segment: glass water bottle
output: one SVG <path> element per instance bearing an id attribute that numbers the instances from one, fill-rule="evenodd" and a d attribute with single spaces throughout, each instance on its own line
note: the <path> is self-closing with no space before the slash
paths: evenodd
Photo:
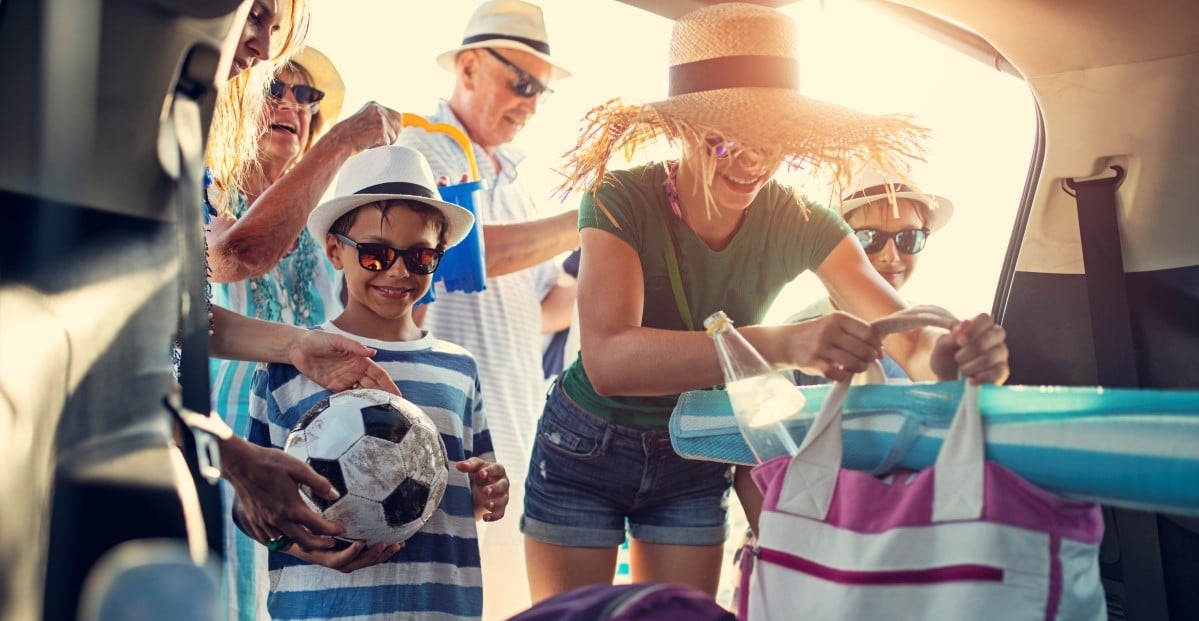
<path id="1" fill-rule="evenodd" d="M 783 422 L 802 409 L 806 401 L 804 396 L 791 381 L 772 368 L 762 356 L 734 327 L 732 322 L 723 311 L 717 311 L 704 321 L 705 328 L 714 341 L 725 379 L 726 387 L 739 429 L 758 463 L 782 456 L 791 456 L 797 452 L 797 446 Z"/>

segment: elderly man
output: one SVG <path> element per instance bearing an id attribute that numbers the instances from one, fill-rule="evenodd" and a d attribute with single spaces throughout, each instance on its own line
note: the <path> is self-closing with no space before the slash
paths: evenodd
<path id="1" fill-rule="evenodd" d="M 549 81 L 571 75 L 553 62 L 541 8 L 519 0 L 492 0 L 481 5 L 470 18 L 460 45 L 436 58 L 439 64 L 456 75 L 451 99 L 442 101 L 428 120 L 456 125 L 469 136 L 485 187 L 475 197 L 485 250 L 487 289 L 477 293 L 436 291 L 436 301 L 428 306 L 422 324 L 439 337 L 466 347 L 477 359 L 497 460 L 507 466 L 512 486 L 512 514 L 519 515 L 525 472 L 545 394 L 541 358 L 542 334 L 568 327 L 574 302 L 574 287 L 558 285 L 562 270 L 551 259 L 579 246 L 576 210 L 540 219 L 536 203 L 517 173 L 523 154 L 509 144 L 537 111 L 539 103 L 550 93 Z M 482 533 L 486 618 L 506 617 L 527 605 L 528 595 L 524 578 L 523 549 L 515 519 L 488 524 Z M 427 157 L 435 174 L 456 183 L 469 168 L 463 149 L 446 134 L 410 130 L 402 133 L 396 144 L 417 148 Z"/>

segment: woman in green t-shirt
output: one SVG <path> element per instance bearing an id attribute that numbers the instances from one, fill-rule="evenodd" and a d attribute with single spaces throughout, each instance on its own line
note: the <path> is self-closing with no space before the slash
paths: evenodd
<path id="1" fill-rule="evenodd" d="M 805 203 L 771 177 L 782 167 L 828 167 L 835 178 L 863 164 L 903 173 L 903 156 L 916 153 L 924 131 L 897 117 L 874 117 L 799 95 L 794 23 L 776 10 L 745 3 L 722 3 L 695 11 L 677 21 L 671 41 L 670 97 L 643 107 L 614 100 L 592 111 L 581 142 L 569 157 L 567 190 L 587 188 L 579 213 L 582 252 L 578 286 L 581 352 L 550 393 L 532 453 L 521 522 L 533 600 L 540 600 L 575 587 L 612 580 L 618 548 L 629 531 L 632 580 L 685 583 L 716 593 L 726 532 L 727 498 L 735 474 L 730 466 L 682 459 L 672 450 L 666 425 L 679 393 L 724 382 L 710 338 L 700 330 L 704 317 L 723 309 L 753 346 L 776 366 L 803 369 L 836 380 L 864 369 L 886 349 L 915 380 L 952 379 L 961 371 L 974 382 L 1003 382 L 1009 373 L 1003 331 L 985 313 L 960 323 L 952 332 L 931 329 L 881 338 L 866 321 L 904 308 L 902 299 L 874 270 L 845 222 L 828 208 Z M 809 322 L 775 326 L 757 325 L 782 287 L 807 269 L 815 273 L 846 309 Z M 660 135 L 681 148 L 681 158 L 620 171 L 605 171 L 613 152 L 629 153 Z M 737 488 L 752 526 L 761 498 L 742 471 Z"/>

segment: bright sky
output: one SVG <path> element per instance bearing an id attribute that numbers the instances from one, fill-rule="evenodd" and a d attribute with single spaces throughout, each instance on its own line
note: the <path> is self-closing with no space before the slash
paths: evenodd
<path id="1" fill-rule="evenodd" d="M 990 310 L 1030 160 L 1035 133 L 1035 115 L 1031 95 L 1023 83 L 892 22 L 849 0 L 806 0 L 785 10 L 798 20 L 801 36 L 801 89 L 805 95 L 873 113 L 907 113 L 932 131 L 927 164 L 918 165 L 915 178 L 924 190 L 951 198 L 956 208 L 953 220 L 929 240 L 916 272 L 902 292 L 911 302 L 940 304 L 962 317 Z M 575 76 L 553 84 L 555 92 L 516 140 L 530 154 L 522 172 L 530 189 L 544 198 L 546 214 L 574 206 L 550 198 L 561 155 L 573 145 L 581 117 L 591 108 L 615 96 L 650 102 L 665 97 L 668 42 L 672 21 L 614 0 L 542 0 L 554 57 Z M 451 91 L 452 77 L 435 65 L 435 55 L 457 46 L 476 0 L 315 0 L 309 43 L 326 53 L 338 67 L 348 87 L 342 117 L 353 113 L 365 102 L 373 99 L 400 111 L 428 114 Z M 806 274 L 782 292 L 766 321 L 780 321 L 825 293 L 818 280 Z M 822 191 L 814 188 L 813 197 L 824 200 Z"/>

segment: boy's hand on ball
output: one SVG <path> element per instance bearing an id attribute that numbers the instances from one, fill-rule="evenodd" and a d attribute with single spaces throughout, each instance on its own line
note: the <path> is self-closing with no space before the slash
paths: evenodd
<path id="1" fill-rule="evenodd" d="M 470 478 L 472 497 L 476 511 L 476 518 L 488 522 L 494 522 L 504 517 L 509 498 L 509 482 L 506 471 L 502 465 L 486 461 L 476 457 L 455 463 L 457 470 L 468 474 Z"/>
<path id="2" fill-rule="evenodd" d="M 384 543 L 377 543 L 368 547 L 363 541 L 359 540 L 353 542 L 350 546 L 342 550 L 304 550 L 294 545 L 282 551 L 306 561 L 317 564 L 346 573 L 381 563 L 395 555 L 406 544 L 402 542 L 389 545 Z"/>

